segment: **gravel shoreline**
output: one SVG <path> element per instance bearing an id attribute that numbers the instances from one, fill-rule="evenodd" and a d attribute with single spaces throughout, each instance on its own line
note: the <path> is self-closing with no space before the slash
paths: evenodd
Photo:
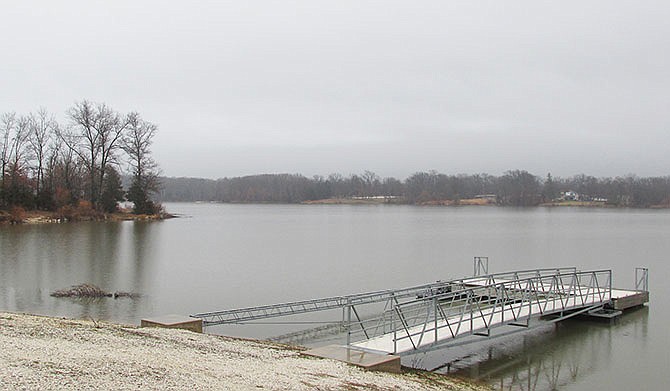
<path id="1" fill-rule="evenodd" d="M 252 389 L 289 390 L 424 390 L 428 389 L 467 390 L 490 390 L 487 386 L 473 384 L 453 378 L 420 371 L 407 371 L 401 375 L 366 371 L 337 361 L 304 357 L 298 348 L 261 341 L 238 339 L 171 329 L 143 328 L 100 322 L 66 319 L 0 312 L 0 385 L 3 390 L 100 389 L 128 390 L 147 389 L 195 389 L 248 390 Z"/>

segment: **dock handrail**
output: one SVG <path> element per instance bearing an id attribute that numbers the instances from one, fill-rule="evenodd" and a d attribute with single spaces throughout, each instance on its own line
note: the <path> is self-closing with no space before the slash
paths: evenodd
<path id="1" fill-rule="evenodd" d="M 460 284 L 474 277 L 465 277 L 456 279 L 426 284 L 405 288 L 375 291 L 365 293 L 283 303 L 210 312 L 197 313 L 189 316 L 203 319 L 203 325 L 208 326 L 230 324 L 237 324 L 275 317 L 280 317 L 341 308 L 345 309 L 351 306 L 389 301 L 393 301 L 397 303 L 401 300 L 438 292 L 440 288 L 451 287 L 455 284 Z M 481 279 L 502 279 L 506 276 L 517 279 L 526 275 L 541 276 L 560 274 L 566 272 L 575 272 L 577 267 L 562 267 L 558 268 L 541 268 L 482 275 L 475 277 Z"/>
<path id="2" fill-rule="evenodd" d="M 385 338 L 391 334 L 386 350 L 390 353 L 401 353 L 408 350 L 416 351 L 427 346 L 434 346 L 444 340 L 452 340 L 469 335 L 490 335 L 491 329 L 508 324 L 528 327 L 530 318 L 559 313 L 556 320 L 564 319 L 579 313 L 601 307 L 610 301 L 612 294 L 612 270 L 578 271 L 570 272 L 543 276 L 525 276 L 510 280 L 485 276 L 464 281 L 464 285 L 455 290 L 400 303 L 394 303 L 392 307 L 379 316 L 363 321 L 350 323 L 348 340 L 361 339 L 360 347 L 365 347 L 367 341 L 373 338 Z M 523 273 L 513 272 L 518 275 Z"/>
<path id="3" fill-rule="evenodd" d="M 648 292 L 649 290 L 649 272 L 648 268 L 636 267 L 635 270 L 635 291 Z"/>

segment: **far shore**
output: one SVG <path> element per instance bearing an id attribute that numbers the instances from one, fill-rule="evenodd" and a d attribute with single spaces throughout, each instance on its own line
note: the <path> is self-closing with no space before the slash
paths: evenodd
<path id="1" fill-rule="evenodd" d="M 372 205 L 389 204 L 404 205 L 427 206 L 495 206 L 495 203 L 488 199 L 475 198 L 471 199 L 449 200 L 437 200 L 425 201 L 414 204 L 407 203 L 403 198 L 397 197 L 359 197 L 343 198 L 333 198 L 305 201 L 300 204 L 313 205 L 337 205 L 341 204 L 346 205 Z"/>
<path id="2" fill-rule="evenodd" d="M 444 206 L 448 207 L 461 206 L 487 206 L 491 207 L 516 208 L 513 206 L 506 206 L 498 205 L 494 200 L 478 198 L 453 200 L 446 199 L 442 200 L 433 200 L 420 202 L 413 204 L 408 203 L 401 199 L 394 199 L 355 197 L 357 198 L 332 198 L 317 200 L 304 201 L 300 204 L 309 205 L 379 205 L 386 204 L 403 205 L 426 206 Z M 652 205 L 646 208 L 637 208 L 626 206 L 622 206 L 611 204 L 601 201 L 553 201 L 539 204 L 535 206 L 525 206 L 521 208 L 550 207 L 567 207 L 590 208 L 615 208 L 622 209 L 626 208 L 643 209 L 670 209 L 670 204 L 658 205 Z"/>
<path id="3" fill-rule="evenodd" d="M 35 224 L 58 223 L 85 221 L 157 221 L 179 217 L 178 215 L 165 212 L 154 214 L 133 214 L 130 210 L 122 209 L 115 213 L 103 213 L 81 216 L 69 219 L 61 216 L 56 212 L 37 210 L 25 211 L 19 221 L 13 219 L 8 211 L 0 210 L 0 224 Z M 303 205 L 410 205 L 422 207 L 426 206 L 447 207 L 470 206 L 493 207 L 511 207 L 498 205 L 494 200 L 477 198 L 471 199 L 449 200 L 433 200 L 410 204 L 401 198 L 361 197 L 345 198 L 343 197 L 304 201 L 298 204 Z M 592 208 L 623 209 L 632 207 L 614 205 L 601 201 L 553 201 L 539 204 L 535 206 L 526 206 L 520 208 L 553 207 Z M 670 209 L 670 203 L 661 205 L 652 205 L 645 208 L 633 208 L 636 209 Z"/>

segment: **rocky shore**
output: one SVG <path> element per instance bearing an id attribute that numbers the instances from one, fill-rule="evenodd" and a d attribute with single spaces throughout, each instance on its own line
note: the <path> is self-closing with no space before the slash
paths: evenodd
<path id="1" fill-rule="evenodd" d="M 161 389 L 192 390 L 196 389 L 239 390 L 261 389 L 280 390 L 390 390 L 489 390 L 487 386 L 473 384 L 453 378 L 421 371 L 406 370 L 401 374 L 370 372 L 339 362 L 302 356 L 299 348 L 253 340 L 244 340 L 171 329 L 144 328 L 93 321 L 85 321 L 0 312 L 0 383 L 5 390 L 96 389 L 132 390 L 143 389 Z"/>
<path id="2" fill-rule="evenodd" d="M 83 221 L 145 221 L 162 220 L 179 217 L 168 213 L 163 213 L 148 215 L 135 215 L 126 210 L 115 213 L 103 213 L 91 212 L 88 214 L 72 216 L 65 216 L 56 212 L 44 211 L 23 211 L 17 216 L 14 214 L 0 210 L 0 224 L 38 224 L 59 223 Z"/>

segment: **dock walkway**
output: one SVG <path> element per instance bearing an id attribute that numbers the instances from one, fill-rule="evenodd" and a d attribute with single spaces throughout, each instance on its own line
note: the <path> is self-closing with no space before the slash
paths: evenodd
<path id="1" fill-rule="evenodd" d="M 576 267 L 535 269 L 492 274 L 487 274 L 488 258 L 475 257 L 475 277 L 442 281 L 401 289 L 377 291 L 360 294 L 196 314 L 192 316 L 203 320 L 205 326 L 228 324 L 247 324 L 263 319 L 301 315 L 312 312 L 341 309 L 342 321 L 331 321 L 346 331 L 346 345 L 317 350 L 308 354 L 322 355 L 326 357 L 352 357 L 352 352 L 363 352 L 367 355 L 404 355 L 439 348 L 470 336 L 492 336 L 492 331 L 503 326 L 515 326 L 516 331 L 531 327 L 539 319 L 550 322 L 556 322 L 578 315 L 610 318 L 618 316 L 626 309 L 643 305 L 649 301 L 648 282 L 648 269 L 636 268 L 636 286 L 634 290 L 612 288 L 612 270 L 579 271 Z M 332 353 L 341 348 L 345 353 Z M 484 274 L 480 273 L 485 260 Z"/>
<path id="2" fill-rule="evenodd" d="M 461 282 L 466 288 L 437 297 L 423 299 L 438 301 L 432 306 L 417 302 L 397 306 L 395 310 L 400 327 L 394 327 L 390 331 L 375 337 L 352 343 L 353 348 L 381 353 L 398 354 L 416 351 L 465 336 L 476 335 L 489 336 L 491 329 L 505 325 L 528 326 L 529 319 L 559 314 L 558 321 L 583 313 L 593 312 L 609 305 L 614 309 L 612 302 L 620 302 L 625 299 L 627 308 L 617 307 L 617 311 L 648 302 L 648 292 L 640 292 L 632 290 L 610 289 L 608 285 L 579 285 L 575 283 L 564 285 L 557 283 L 566 276 L 557 275 L 550 278 L 534 278 L 522 280 L 492 280 L 488 278 L 474 278 Z M 593 277 L 594 283 L 599 275 L 611 282 L 610 277 L 604 272 L 577 272 L 569 278 L 573 280 L 583 280 L 584 276 Z M 412 319 L 417 319 L 417 313 L 423 313 L 422 323 L 409 327 L 405 313 L 413 313 Z M 458 301 L 449 301 L 451 297 L 465 294 L 466 291 L 471 294 Z M 418 309 L 423 306 L 424 311 Z"/>

